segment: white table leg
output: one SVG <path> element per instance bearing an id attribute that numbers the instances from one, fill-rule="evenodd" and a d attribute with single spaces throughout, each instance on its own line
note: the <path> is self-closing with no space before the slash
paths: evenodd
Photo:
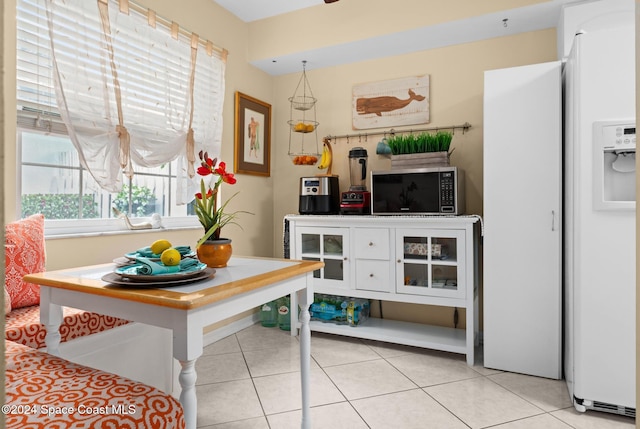
<path id="1" fill-rule="evenodd" d="M 60 323 L 56 324 L 51 324 L 45 325 L 46 331 L 45 341 L 46 349 L 48 353 L 56 356 L 60 356 L 59 346 L 61 341 L 61 335 L 59 331 Z"/>
<path id="2" fill-rule="evenodd" d="M 179 361 L 182 367 L 179 376 L 179 380 L 181 387 L 181 391 L 179 400 L 182 405 L 185 417 L 186 429 L 196 429 L 197 421 L 197 401 L 195 384 L 197 379 L 195 367 L 196 360 Z"/>
<path id="3" fill-rule="evenodd" d="M 311 429 L 310 406 L 310 329 L 309 325 L 310 317 L 306 300 L 301 300 L 301 309 L 300 320 L 301 324 L 300 333 L 300 353 L 301 375 L 302 410 L 302 418 L 301 429 Z"/>
<path id="4" fill-rule="evenodd" d="M 53 355 L 60 356 L 59 346 L 61 341 L 61 336 L 59 329 L 63 319 L 63 311 L 61 305 L 50 304 L 50 297 L 51 289 L 46 287 L 41 287 L 40 312 L 40 317 L 41 323 L 45 326 L 46 330 L 45 343 L 47 352 Z"/>

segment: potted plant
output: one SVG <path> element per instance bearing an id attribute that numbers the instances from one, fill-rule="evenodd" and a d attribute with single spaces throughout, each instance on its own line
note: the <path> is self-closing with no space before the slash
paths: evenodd
<path id="1" fill-rule="evenodd" d="M 443 166 L 449 166 L 449 158 L 450 154 L 449 150 L 452 139 L 452 132 L 439 131 L 434 134 L 429 133 L 411 134 L 401 134 L 392 136 L 388 140 L 388 144 L 391 150 L 392 157 L 392 169 L 413 168 Z"/>
<path id="2" fill-rule="evenodd" d="M 242 211 L 238 211 L 230 213 L 224 212 L 229 201 L 238 194 L 236 193 L 218 207 L 218 192 L 222 183 L 235 184 L 236 180 L 234 174 L 226 171 L 226 165 L 223 161 L 217 162 L 217 158 L 211 159 L 206 152 L 200 151 L 199 156 L 201 163 L 197 170 L 201 177 L 201 191 L 195 194 L 195 212 L 205 232 L 198 242 L 196 250 L 199 260 L 211 267 L 224 267 L 231 256 L 232 250 L 230 239 L 220 237 L 221 229 L 229 223 L 239 225 L 234 220 L 238 213 L 249 213 Z M 204 179 L 211 175 L 207 184 Z"/>

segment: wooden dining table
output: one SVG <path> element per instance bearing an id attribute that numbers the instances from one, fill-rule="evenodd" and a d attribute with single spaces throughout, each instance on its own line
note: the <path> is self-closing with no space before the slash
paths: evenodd
<path id="1" fill-rule="evenodd" d="M 291 295 L 291 308 L 300 307 L 300 316 L 296 317 L 298 312 L 291 311 L 292 336 L 296 334 L 299 327 L 302 400 L 302 429 L 311 428 L 309 404 L 310 331 L 309 326 L 310 315 L 308 309 L 313 300 L 313 273 L 323 267 L 323 262 L 233 256 L 225 268 L 211 269 L 211 276 L 196 282 L 181 284 L 115 284 L 102 278 L 112 279 L 115 267 L 114 263 L 43 272 L 25 276 L 25 281 L 40 285 L 40 318 L 47 331 L 45 342 L 49 353 L 59 355 L 60 334 L 59 329 L 62 319 L 62 305 L 173 330 L 173 355 L 180 363 L 179 383 L 181 387 L 180 398 L 184 411 L 187 429 L 195 429 L 197 421 L 196 372 L 194 363 L 203 352 L 203 328 L 260 306 L 265 303 L 287 295 Z"/>

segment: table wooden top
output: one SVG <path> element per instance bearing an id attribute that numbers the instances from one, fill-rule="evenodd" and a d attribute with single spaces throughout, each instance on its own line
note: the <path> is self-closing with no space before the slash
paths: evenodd
<path id="1" fill-rule="evenodd" d="M 324 266 L 324 262 L 265 258 L 232 257 L 226 268 L 217 268 L 214 277 L 194 283 L 181 286 L 160 288 L 114 285 L 100 279 L 104 275 L 113 272 L 115 264 L 104 264 L 31 274 L 24 277 L 24 281 L 54 288 L 69 290 L 156 305 L 182 309 L 194 309 L 263 287 L 317 270 Z"/>

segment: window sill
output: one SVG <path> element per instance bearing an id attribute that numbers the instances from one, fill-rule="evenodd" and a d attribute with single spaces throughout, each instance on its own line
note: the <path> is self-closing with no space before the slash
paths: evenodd
<path id="1" fill-rule="evenodd" d="M 165 227 L 152 229 L 136 230 L 102 231 L 104 232 L 79 232 L 71 233 L 45 234 L 45 239 L 48 240 L 78 238 L 85 238 L 92 237 L 109 236 L 151 233 L 161 231 L 170 231 L 189 230 L 200 229 L 203 227 L 197 226 L 192 227 L 171 227 L 169 228 Z"/>
<path id="2" fill-rule="evenodd" d="M 79 221 L 77 220 L 45 220 L 45 239 L 47 240 L 109 236 L 154 233 L 161 231 L 175 231 L 201 229 L 202 227 L 195 218 L 187 217 L 182 218 L 163 218 L 160 228 L 139 229 L 135 230 L 128 229 L 123 219 L 108 219 Z M 133 220 L 134 224 L 148 221 L 148 218 L 136 218 Z"/>

